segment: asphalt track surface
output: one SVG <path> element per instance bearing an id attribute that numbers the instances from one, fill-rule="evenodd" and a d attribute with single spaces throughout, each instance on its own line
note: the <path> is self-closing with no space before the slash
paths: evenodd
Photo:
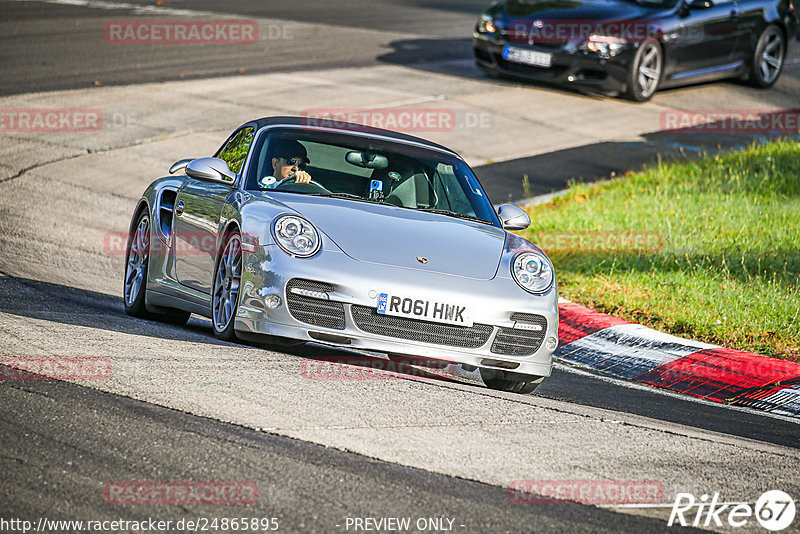
<path id="1" fill-rule="evenodd" d="M 510 502 L 507 489 L 388 463 L 341 451 L 197 417 L 67 383 L 42 381 L 4 385 L 1 393 L 5 413 L 0 420 L 0 432 L 4 437 L 4 473 L 0 491 L 2 517 L 47 518 L 83 517 L 98 520 L 145 520 L 149 517 L 176 521 L 185 517 L 278 517 L 281 532 L 344 532 L 347 517 L 397 517 L 453 519 L 453 532 L 523 532 L 532 529 L 554 532 L 589 530 L 595 532 L 666 531 L 662 522 L 572 503 L 519 505 Z M 182 480 L 255 481 L 259 486 L 258 504 L 244 508 L 231 507 L 229 515 L 224 507 L 110 506 L 103 500 L 103 481 L 129 481 L 134 480 Z"/>
<path id="2" fill-rule="evenodd" d="M 664 482 L 666 502 L 677 491 L 724 491 L 729 499 L 751 500 L 773 486 L 798 495 L 800 425 L 789 420 L 621 384 L 559 367 L 534 395 L 523 397 L 489 391 L 469 377 L 423 377 L 412 371 L 385 381 L 310 381 L 300 378 L 303 362 L 344 359 L 357 366 L 371 358 L 313 346 L 283 352 L 222 343 L 213 337 L 208 321 L 194 318 L 185 329 L 125 317 L 119 295 L 120 259 L 98 261 L 78 236 L 126 219 L 133 205 L 126 185 L 91 179 L 79 186 L 45 175 L 25 173 L 0 184 L 0 266 L 0 325 L 4 355 L 110 354 L 119 374 L 104 384 L 6 380 L 0 383 L 0 441 L 0 517 L 80 519 L 216 516 L 280 516 L 282 531 L 338 532 L 345 517 L 452 517 L 463 532 L 542 531 L 574 532 L 667 531 L 663 513 L 643 517 L 580 504 L 519 505 L 510 503 L 506 486 L 513 479 L 656 479 Z M 195 78 L 247 73 L 390 64 L 472 78 L 478 75 L 451 61 L 469 53 L 468 32 L 483 2 L 335 2 L 321 3 L 226 2 L 228 13 L 314 26 L 330 46 L 320 47 L 318 40 L 268 43 L 271 63 L 263 65 L 263 50 L 210 47 L 205 55 L 188 49 L 132 47 L 121 60 L 97 35 L 107 20 L 142 16 L 134 7 L 110 10 L 34 2 L 0 2 L 0 55 L 6 74 L 0 81 L 1 94 L 121 84 Z M 104 483 L 116 480 L 246 480 L 258 482 L 261 496 L 256 506 L 242 509 L 109 506 L 101 497 Z M 568 157 L 582 172 L 567 171 L 535 193 L 559 188 L 571 176 L 594 178 L 634 166 L 608 156 L 629 146 L 617 141 L 608 146 L 590 145 L 536 158 L 554 169 Z M 796 87 L 797 70 L 794 64 L 774 92 L 763 93 L 761 102 L 734 83 L 721 85 L 739 96 L 741 107 L 783 103 Z M 169 1 L 168 8 L 219 12 L 219 2 Z M 490 166 L 482 178 L 513 173 L 518 160 Z M 36 220 L 37 226 L 17 235 L 19 220 Z M 647 145 L 665 147 L 673 142 L 659 133 Z M 660 96 L 667 103 L 684 95 L 677 89 Z M 750 140 L 739 137 L 727 140 L 730 147 Z M 629 153 L 641 160 L 641 145 Z M 598 160 L 604 153 L 609 160 L 605 167 Z M 127 2 L 150 7 L 153 2 Z"/>

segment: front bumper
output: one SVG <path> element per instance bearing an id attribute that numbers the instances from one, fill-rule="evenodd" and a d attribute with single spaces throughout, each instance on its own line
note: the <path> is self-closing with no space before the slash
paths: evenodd
<path id="1" fill-rule="evenodd" d="M 520 288 L 510 277 L 497 276 L 491 280 L 477 280 L 420 270 L 395 267 L 358 261 L 330 247 L 307 259 L 291 258 L 274 245 L 258 247 L 244 256 L 239 308 L 235 322 L 235 330 L 244 337 L 269 335 L 387 353 L 407 355 L 544 377 L 551 373 L 553 351 L 546 348 L 547 338 L 558 338 L 557 291 L 555 287 L 543 296 L 531 295 Z M 473 309 L 474 328 L 461 327 L 374 314 L 376 294 L 387 291 L 412 296 L 432 293 L 446 296 Z M 329 300 L 301 300 L 303 314 L 298 312 L 298 297 L 287 291 L 287 283 L 298 284 L 297 280 L 311 281 L 328 290 Z M 332 319 L 323 313 L 318 320 L 310 318 L 316 310 L 338 308 L 342 310 L 342 321 Z M 274 294 L 281 298 L 281 305 L 273 310 L 266 306 L 264 298 Z M 540 327 L 521 321 L 519 317 L 538 318 Z M 530 343 L 532 325 L 541 340 L 540 344 Z M 529 352 L 533 353 L 516 355 L 508 353 Z M 516 339 L 527 340 L 518 345 Z M 518 350 L 521 345 L 529 350 Z"/>
<path id="2" fill-rule="evenodd" d="M 604 92 L 625 92 L 628 68 L 636 49 L 627 49 L 612 57 L 605 59 L 596 54 L 579 50 L 576 46 L 568 44 L 561 47 L 550 48 L 525 45 L 508 41 L 502 37 L 475 32 L 473 38 L 473 46 L 476 63 L 480 68 L 489 72 L 560 85 L 571 85 L 589 88 Z M 503 59 L 503 49 L 505 45 L 552 54 L 552 65 L 546 68 L 517 63 Z"/>

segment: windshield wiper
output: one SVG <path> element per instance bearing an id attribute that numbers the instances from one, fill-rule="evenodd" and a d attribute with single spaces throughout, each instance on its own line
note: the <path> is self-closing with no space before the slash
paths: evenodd
<path id="1" fill-rule="evenodd" d="M 469 220 L 486 224 L 491 224 L 491 223 L 480 218 L 443 209 L 435 208 L 420 208 L 416 211 L 420 211 L 449 216 Z"/>
<path id="2" fill-rule="evenodd" d="M 308 196 L 314 196 L 336 198 L 348 199 L 366 202 L 384 204 L 384 202 L 363 197 L 358 195 L 348 193 L 334 192 L 329 193 L 307 193 Z"/>

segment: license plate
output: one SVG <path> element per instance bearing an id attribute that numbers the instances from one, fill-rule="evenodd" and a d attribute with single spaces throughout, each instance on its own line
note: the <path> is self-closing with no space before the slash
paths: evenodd
<path id="1" fill-rule="evenodd" d="M 505 45 L 502 55 L 503 59 L 513 62 L 526 64 L 541 67 L 549 68 L 552 63 L 552 54 L 530 50 L 522 49 Z"/>
<path id="2" fill-rule="evenodd" d="M 403 317 L 461 326 L 473 326 L 470 310 L 465 306 L 441 299 L 419 298 L 408 297 L 389 293 L 379 293 L 376 312 L 379 314 Z"/>

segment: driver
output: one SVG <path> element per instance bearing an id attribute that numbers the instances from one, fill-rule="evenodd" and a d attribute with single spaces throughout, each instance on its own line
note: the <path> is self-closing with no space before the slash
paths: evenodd
<path id="1" fill-rule="evenodd" d="M 276 144 L 271 162 L 272 166 L 272 175 L 261 178 L 258 182 L 261 187 L 266 188 L 274 188 L 280 181 L 292 178 L 298 183 L 309 183 L 312 179 L 309 173 L 304 170 L 306 166 L 310 161 L 307 156 L 307 152 L 304 146 L 299 142 L 292 140 L 279 140 Z"/>

